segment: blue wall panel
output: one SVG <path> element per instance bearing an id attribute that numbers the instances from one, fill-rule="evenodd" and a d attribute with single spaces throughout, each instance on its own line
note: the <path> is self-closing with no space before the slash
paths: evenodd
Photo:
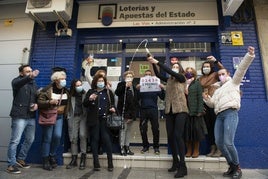
<path id="1" fill-rule="evenodd" d="M 56 37 L 55 34 L 56 30 L 55 26 L 56 22 L 49 22 L 46 26 L 46 30 L 42 30 L 36 23 L 35 28 L 33 36 L 33 41 L 31 51 L 30 63 L 33 69 L 38 69 L 40 72 L 39 76 L 36 79 L 38 87 L 44 87 L 51 82 L 50 78 L 52 71 L 51 69 L 56 66 L 64 67 L 67 71 L 67 86 L 69 87 L 72 79 L 77 78 L 77 72 L 80 72 L 80 68 L 77 68 L 77 63 L 81 64 L 81 61 L 77 60 L 77 36 L 76 23 L 77 16 L 71 18 L 75 20 L 70 21 L 68 27 L 72 29 L 72 37 Z M 27 160 L 33 163 L 41 163 L 41 138 L 42 130 L 37 121 L 35 140 L 28 155 Z M 64 141 L 66 133 L 66 128 L 67 122 L 65 121 L 64 125 L 62 141 L 62 145 L 57 152 L 58 163 L 63 164 L 62 154 L 64 150 Z M 78 8 L 77 4 L 74 4 L 73 14 L 77 14 Z M 58 28 L 61 28 L 61 24 L 59 24 Z"/>

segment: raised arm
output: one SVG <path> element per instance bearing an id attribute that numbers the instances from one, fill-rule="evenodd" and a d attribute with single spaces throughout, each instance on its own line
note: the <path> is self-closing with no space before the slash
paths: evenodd
<path id="1" fill-rule="evenodd" d="M 247 70 L 254 59 L 255 57 L 254 47 L 249 46 L 248 48 L 248 52 L 245 55 L 243 59 L 239 65 L 233 77 L 233 83 L 237 84 L 238 85 L 240 84 L 243 78 L 246 73 Z"/>
<path id="2" fill-rule="evenodd" d="M 167 82 L 167 80 L 168 78 L 160 73 L 156 65 L 157 64 L 152 64 L 155 75 L 161 80 L 165 82 Z"/>
<path id="3" fill-rule="evenodd" d="M 181 73 L 177 73 L 173 71 L 168 67 L 165 65 L 161 63 L 159 63 L 159 61 L 155 59 L 151 56 L 150 55 L 147 59 L 150 63 L 155 64 L 156 64 L 162 69 L 169 74 L 177 79 L 179 82 L 184 83 L 186 80 L 184 76 L 185 75 L 179 74 Z"/>
<path id="4" fill-rule="evenodd" d="M 213 63 L 217 65 L 218 69 L 223 69 L 224 67 L 221 62 L 217 60 L 214 56 L 208 56 L 207 59 L 208 61 L 212 61 Z"/>

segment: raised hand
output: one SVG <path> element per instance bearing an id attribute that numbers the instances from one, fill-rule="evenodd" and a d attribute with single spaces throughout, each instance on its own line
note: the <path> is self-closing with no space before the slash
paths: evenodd
<path id="1" fill-rule="evenodd" d="M 207 60 L 214 62 L 216 61 L 216 58 L 213 56 L 209 56 L 208 55 Z"/>
<path id="2" fill-rule="evenodd" d="M 153 64 L 158 64 L 156 63 L 160 62 L 151 56 L 149 56 L 148 58 L 147 56 L 147 61 L 148 61 Z"/>
<path id="3" fill-rule="evenodd" d="M 30 77 L 33 78 L 37 77 L 39 74 L 39 70 L 35 70 L 31 73 Z"/>
<path id="4" fill-rule="evenodd" d="M 254 50 L 255 52 L 255 48 L 251 46 L 249 46 L 248 49 L 248 51 L 250 55 L 254 55 L 255 54 Z"/>

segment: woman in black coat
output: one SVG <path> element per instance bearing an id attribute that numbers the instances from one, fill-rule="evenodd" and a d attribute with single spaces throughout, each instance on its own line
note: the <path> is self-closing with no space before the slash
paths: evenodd
<path id="1" fill-rule="evenodd" d="M 115 93 L 118 97 L 118 102 L 117 107 L 119 114 L 123 116 L 124 120 L 124 128 L 120 130 L 120 135 L 121 155 L 134 155 L 134 154 L 129 148 L 131 135 L 131 131 L 132 121 L 136 119 L 136 111 L 138 106 L 137 97 L 137 92 L 132 82 L 134 77 L 134 73 L 131 71 L 126 71 L 123 76 L 124 76 L 124 81 L 118 83 Z"/>
<path id="2" fill-rule="evenodd" d="M 110 132 L 106 124 L 106 118 L 108 114 L 115 112 L 114 103 L 114 96 L 112 91 L 107 88 L 107 79 L 102 74 L 98 74 L 94 76 L 92 81 L 91 88 L 87 93 L 83 103 L 87 110 L 87 122 L 88 130 L 90 134 L 91 138 L 91 143 L 93 158 L 94 171 L 100 171 L 100 166 L 98 156 L 99 137 L 101 136 L 102 143 L 106 145 L 106 150 L 108 161 L 108 171 L 113 171 L 112 150 L 112 142 L 110 136 Z"/>

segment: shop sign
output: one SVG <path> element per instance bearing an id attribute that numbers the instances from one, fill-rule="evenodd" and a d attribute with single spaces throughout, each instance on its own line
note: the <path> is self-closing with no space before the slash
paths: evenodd
<path id="1" fill-rule="evenodd" d="M 213 1 L 208 1 L 202 2 L 198 1 L 182 2 L 167 1 L 163 2 L 153 2 L 149 3 L 143 2 L 136 3 L 123 1 L 125 2 L 121 2 L 109 4 L 103 4 L 96 2 L 91 2 L 80 4 L 78 16 L 78 20 L 77 27 L 80 28 L 112 27 L 134 27 L 157 26 L 188 26 L 211 25 L 218 26 L 218 20 L 217 3 Z"/>

